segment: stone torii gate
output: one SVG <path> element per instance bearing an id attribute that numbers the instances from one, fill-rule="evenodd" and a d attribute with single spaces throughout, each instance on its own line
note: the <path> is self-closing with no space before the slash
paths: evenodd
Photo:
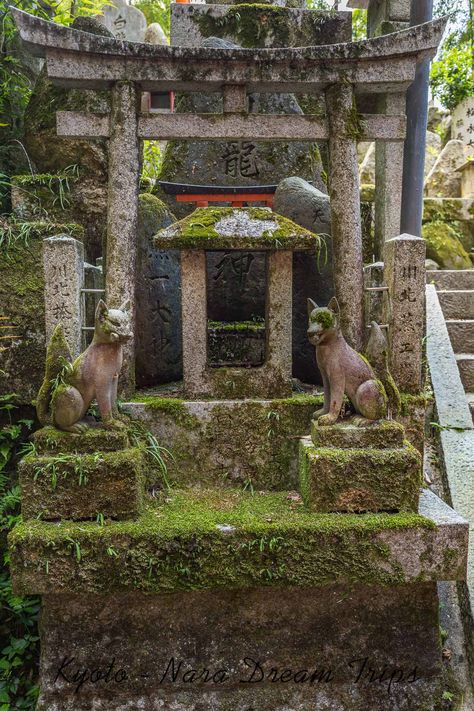
<path id="1" fill-rule="evenodd" d="M 376 190 L 384 197 L 376 202 L 376 222 L 382 226 L 384 242 L 398 236 L 400 229 L 400 207 L 405 129 L 405 93 L 414 78 L 417 62 L 435 54 L 445 26 L 445 18 L 363 42 L 313 47 L 274 49 L 221 49 L 170 47 L 132 43 L 90 34 L 50 23 L 12 7 L 11 11 L 25 46 L 34 54 L 45 58 L 47 74 L 52 83 L 65 87 L 111 91 L 111 113 L 103 115 L 74 112 L 57 112 L 57 130 L 59 136 L 87 138 L 108 137 L 109 173 L 106 265 L 106 297 L 111 304 L 134 298 L 140 139 L 238 140 L 328 141 L 330 160 L 329 181 L 333 246 L 335 291 L 341 308 L 343 330 L 352 346 L 360 349 L 364 339 L 363 273 L 357 141 L 373 141 L 401 147 L 382 168 Z M 222 92 L 223 114 L 140 114 L 140 96 L 142 91 Z M 314 115 L 260 115 L 247 113 L 247 94 L 255 92 L 325 94 L 327 118 Z M 356 108 L 356 97 L 369 94 L 377 95 L 380 114 L 359 114 Z M 134 343 L 129 344 L 124 370 L 125 382 L 133 388 Z"/>

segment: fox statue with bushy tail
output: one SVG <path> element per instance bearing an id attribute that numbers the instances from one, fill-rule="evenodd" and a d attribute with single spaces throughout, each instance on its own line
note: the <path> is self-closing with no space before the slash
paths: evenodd
<path id="1" fill-rule="evenodd" d="M 96 310 L 94 336 L 88 348 L 73 361 L 64 334 L 61 324 L 57 324 L 48 345 L 44 380 L 37 397 L 37 416 L 42 425 L 51 425 L 61 430 L 76 433 L 84 431 L 94 423 L 86 414 L 92 402 L 96 399 L 103 424 L 107 429 L 126 427 L 117 410 L 117 393 L 118 381 L 123 359 L 123 345 L 131 336 L 130 301 L 125 302 L 119 309 L 109 309 L 101 299 Z"/>

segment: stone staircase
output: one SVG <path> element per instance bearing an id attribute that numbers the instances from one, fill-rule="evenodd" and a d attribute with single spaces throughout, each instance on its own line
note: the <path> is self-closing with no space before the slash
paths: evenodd
<path id="1" fill-rule="evenodd" d="M 437 290 L 440 304 L 443 312 L 462 381 L 471 410 L 474 417 L 474 270 L 436 270 L 427 272 L 427 283 L 434 283 Z"/>

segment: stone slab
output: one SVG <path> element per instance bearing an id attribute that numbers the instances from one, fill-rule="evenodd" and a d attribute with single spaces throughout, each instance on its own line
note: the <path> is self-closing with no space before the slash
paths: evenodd
<path id="1" fill-rule="evenodd" d="M 15 594 L 86 593 L 108 594 L 136 590 L 158 593 L 183 591 L 272 587 L 318 587 L 336 583 L 397 585 L 410 582 L 465 579 L 468 526 L 464 520 L 430 491 L 425 490 L 420 499 L 419 514 L 405 512 L 394 514 L 318 514 L 307 512 L 292 492 L 263 493 L 218 489 L 172 490 L 164 499 L 152 500 L 137 521 L 99 523 L 62 521 L 58 523 L 30 520 L 19 524 L 9 535 L 12 576 Z"/>
<path id="2" fill-rule="evenodd" d="M 145 41 L 145 36 L 147 25 L 147 21 L 144 14 L 137 8 L 127 3 L 126 0 L 114 0 L 113 3 L 103 6 L 101 14 L 97 16 L 98 21 L 102 23 L 114 36 L 116 39 L 142 43 Z"/>
<path id="3" fill-rule="evenodd" d="M 343 423 L 330 426 L 320 426 L 313 420 L 311 427 L 311 436 L 313 443 L 316 447 L 359 448 L 373 447 L 378 448 L 392 448 L 402 446 L 404 439 L 404 430 L 402 425 L 395 421 L 386 421 L 363 427 L 359 427 L 349 423 Z"/>
<path id="4" fill-rule="evenodd" d="M 22 497 L 21 507 L 23 519 L 40 518 L 44 520 L 79 520 L 96 519 L 99 513 L 105 518 L 122 519 L 132 519 L 137 517 L 141 508 L 143 496 L 143 451 L 137 448 L 110 452 L 97 452 L 93 454 L 78 454 L 43 456 L 27 455 L 19 465 L 19 475 Z"/>
<path id="5" fill-rule="evenodd" d="M 459 370 L 462 383 L 465 391 L 470 392 L 474 391 L 474 354 L 470 353 L 463 353 L 455 355 Z"/>
<path id="6" fill-rule="evenodd" d="M 125 430 L 108 430 L 101 428 L 90 428 L 85 433 L 77 434 L 62 431 L 52 427 L 44 427 L 33 434 L 31 438 L 35 449 L 35 453 L 40 455 L 71 454 L 90 454 L 96 452 L 111 452 L 128 448 L 130 444 L 128 434 Z"/>
<path id="7" fill-rule="evenodd" d="M 191 485 L 232 487 L 239 486 L 261 490 L 297 489 L 298 439 L 310 432 L 312 414 L 322 403 L 322 396 L 294 395 L 288 398 L 269 400 L 248 399 L 242 400 L 186 400 L 175 397 L 146 396 L 136 396 L 143 401 L 129 402 L 125 406 L 132 417 L 142 421 L 162 445 L 172 452 L 174 458 L 167 461 L 169 481 L 176 486 L 187 486 Z"/>
<path id="8" fill-rule="evenodd" d="M 81 242 L 64 234 L 45 238 L 43 244 L 44 297 L 45 303 L 46 343 L 48 343 L 56 326 L 61 323 L 72 357 L 77 357 L 82 349 L 82 327 L 83 315 L 81 290 L 84 285 L 84 248 Z"/>
<path id="9" fill-rule="evenodd" d="M 426 273 L 427 284 L 434 284 L 438 289 L 447 290 L 470 290 L 474 289 L 474 269 L 469 269 L 465 270 L 431 270 Z"/>
<path id="10" fill-rule="evenodd" d="M 315 512 L 340 512 L 417 511 L 419 491 L 422 482 L 420 454 L 410 445 L 396 448 L 374 449 L 339 449 L 335 447 L 315 447 L 309 438 L 303 438 L 300 443 L 300 488 L 306 507 Z"/>
<path id="11" fill-rule="evenodd" d="M 474 319 L 474 289 L 472 290 L 438 290 L 438 297 L 445 319 L 456 319 L 462 317 L 469 319 Z"/>
<path id="12" fill-rule="evenodd" d="M 304 46 L 334 44 L 351 41 L 351 17 L 347 12 L 331 13 L 291 7 L 282 8 L 271 5 L 266 7 L 261 5 L 256 6 L 240 4 L 236 7 L 230 4 L 211 5 L 207 4 L 171 4 L 171 45 L 183 47 L 195 47 L 201 45 L 204 39 L 217 36 L 240 43 L 243 47 L 275 47 Z"/>
<path id="13" fill-rule="evenodd" d="M 446 324 L 454 352 L 457 353 L 474 353 L 474 319 L 448 319 Z"/>
<path id="14" fill-rule="evenodd" d="M 395 590 L 368 585 L 347 586 L 335 585 L 322 588 L 269 590 L 261 587 L 244 591 L 197 592 L 160 596 L 135 593 L 110 596 L 49 594 L 44 597 L 41 624 L 41 689 L 38 711 L 123 711 L 127 709 L 190 711 L 290 711 L 362 711 L 389 708 L 393 711 L 436 711 L 443 706 L 442 696 L 447 687 L 441 660 L 436 587 L 431 583 L 398 586 Z M 114 659 L 109 679 L 91 680 L 88 676 L 75 694 L 78 683 L 71 681 L 79 670 L 107 669 Z M 63 674 L 57 674 L 64 662 Z"/>
<path id="15" fill-rule="evenodd" d="M 437 296 L 435 286 L 430 284 L 426 288 L 426 305 L 427 319 L 426 323 L 427 335 L 427 355 L 431 380 L 435 397 L 438 420 L 441 427 L 450 428 L 472 429 L 473 425 L 463 386 L 461 382 L 459 372 L 443 314 Z"/>

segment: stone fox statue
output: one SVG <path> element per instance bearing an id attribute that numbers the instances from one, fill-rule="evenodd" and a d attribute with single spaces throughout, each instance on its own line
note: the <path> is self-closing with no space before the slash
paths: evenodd
<path id="1" fill-rule="evenodd" d="M 310 341 L 316 348 L 316 359 L 322 376 L 324 389 L 324 407 L 314 413 L 313 418 L 317 420 L 319 425 L 330 425 L 335 423 L 339 416 L 345 394 L 350 400 L 359 416 L 355 421 L 359 426 L 388 416 L 388 400 L 383 383 L 377 377 L 368 361 L 348 345 L 341 332 L 339 322 L 339 311 L 337 300 L 332 298 L 327 308 L 321 308 L 312 300 L 308 298 L 308 311 L 309 321 L 307 334 Z M 385 344 L 385 351 L 378 356 L 385 363 L 386 373 L 390 378 L 386 361 L 387 352 L 385 339 L 378 325 L 373 322 L 371 330 L 376 340 L 372 347 L 373 352 L 379 354 L 381 345 Z M 392 380 L 393 387 L 397 394 L 396 387 Z"/>
<path id="2" fill-rule="evenodd" d="M 84 352 L 73 362 L 63 333 L 61 324 L 57 326 L 48 345 L 45 377 L 37 399 L 37 412 L 40 422 L 44 425 L 52 425 L 64 431 L 79 433 L 92 424 L 85 419 L 87 411 L 92 401 L 96 398 L 103 425 L 108 428 L 125 427 L 124 423 L 120 421 L 116 405 L 118 378 L 122 366 L 123 352 L 123 343 L 131 337 L 130 310 L 130 301 L 125 302 L 119 309 L 109 309 L 101 299 L 96 309 L 94 334 L 92 342 Z"/>

